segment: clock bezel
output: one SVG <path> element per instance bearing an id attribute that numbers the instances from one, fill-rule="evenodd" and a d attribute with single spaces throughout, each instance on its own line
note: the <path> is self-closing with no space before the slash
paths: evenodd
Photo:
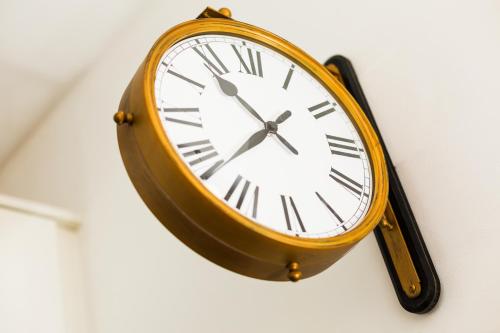
<path id="1" fill-rule="evenodd" d="M 383 214 L 387 202 L 388 180 L 384 157 L 378 138 L 360 108 L 344 87 L 329 73 L 327 69 L 297 47 L 272 33 L 251 25 L 233 20 L 216 18 L 204 18 L 179 24 L 162 35 L 155 44 L 134 77 L 122 100 L 120 109 L 134 114 L 134 124 L 124 131 L 119 130 L 119 141 L 125 142 L 124 135 L 133 135 L 133 141 L 129 136 L 128 141 L 133 148 L 120 143 L 120 148 L 129 175 L 145 202 L 162 223 L 187 245 L 205 257 L 229 269 L 246 275 L 269 280 L 286 280 L 286 264 L 293 261 L 299 262 L 304 277 L 313 276 L 337 260 L 350 248 L 375 228 Z M 365 146 L 373 174 L 373 186 L 372 203 L 363 220 L 355 227 L 340 235 L 324 238 L 299 238 L 283 234 L 254 222 L 227 205 L 209 191 L 184 163 L 167 137 L 158 115 L 155 99 L 154 86 L 158 64 L 166 50 L 178 42 L 187 38 L 210 33 L 217 34 L 226 34 L 248 39 L 273 49 L 294 61 L 312 74 L 341 104 L 355 126 Z M 240 264 L 227 262 L 227 258 L 222 258 L 224 251 L 214 250 L 209 246 L 200 246 L 188 231 L 193 226 L 203 235 L 218 243 L 228 251 L 235 251 L 253 261 L 250 268 Z M 142 168 L 150 181 L 139 185 L 135 172 Z M 165 198 L 165 206 L 157 203 L 150 195 L 154 192 Z M 179 223 L 191 224 L 188 229 L 180 227 Z M 142 159 L 141 163 L 135 165 L 133 159 Z M 174 215 L 178 221 L 168 218 Z M 175 215 L 172 210 L 178 210 Z"/>

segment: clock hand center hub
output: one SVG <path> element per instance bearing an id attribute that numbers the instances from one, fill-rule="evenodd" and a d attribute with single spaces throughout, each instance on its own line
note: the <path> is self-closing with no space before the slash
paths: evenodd
<path id="1" fill-rule="evenodd" d="M 264 126 L 269 132 L 269 134 L 273 134 L 277 133 L 278 128 L 278 124 L 276 122 L 272 121 L 268 121 L 266 122 L 265 122 Z"/>

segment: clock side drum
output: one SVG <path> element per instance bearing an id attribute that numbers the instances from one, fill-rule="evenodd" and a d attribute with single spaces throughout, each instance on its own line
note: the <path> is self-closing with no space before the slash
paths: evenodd
<path id="1" fill-rule="evenodd" d="M 166 32 L 156 43 L 126 89 L 119 107 L 121 117 L 116 118 L 118 139 L 121 155 L 130 178 L 145 203 L 165 227 L 194 251 L 213 262 L 232 271 L 255 278 L 277 281 L 289 280 L 289 268 L 290 263 L 302 273 L 302 278 L 310 277 L 322 271 L 339 259 L 353 246 L 375 228 L 383 214 L 387 200 L 388 184 L 384 158 L 377 136 L 354 100 L 336 79 L 322 66 L 302 51 L 280 38 L 259 28 L 233 20 L 205 18 L 183 23 Z M 257 224 L 227 206 L 207 190 L 184 164 L 167 138 L 158 117 L 154 100 L 154 81 L 156 69 L 162 55 L 171 46 L 182 39 L 206 33 L 217 33 L 230 34 L 250 39 L 275 49 L 300 64 L 319 80 L 336 97 L 356 125 L 370 157 L 374 180 L 374 193 L 371 206 L 363 221 L 351 231 L 335 237 L 319 239 L 307 239 L 284 235 Z"/>

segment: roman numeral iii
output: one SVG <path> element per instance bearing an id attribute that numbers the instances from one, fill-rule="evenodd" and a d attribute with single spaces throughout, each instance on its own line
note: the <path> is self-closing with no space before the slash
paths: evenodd
<path id="1" fill-rule="evenodd" d="M 358 147 L 354 140 L 349 139 L 341 137 L 326 134 L 326 138 L 328 143 L 332 154 L 337 155 L 353 158 L 360 158 L 360 153 L 364 152 L 364 149 Z"/>
<path id="2" fill-rule="evenodd" d="M 334 106 L 338 105 L 336 103 L 332 103 L 328 101 L 325 101 L 318 104 L 312 106 L 308 108 L 309 112 L 317 119 L 318 119 L 327 115 L 334 112 L 335 110 Z"/>
<path id="3" fill-rule="evenodd" d="M 287 196 L 283 195 L 280 195 L 283 210 L 286 224 L 288 230 L 292 231 L 294 230 L 293 226 L 292 213 L 298 225 L 299 225 L 302 232 L 306 232 L 306 230 L 294 201 L 292 197 Z"/>
<path id="4" fill-rule="evenodd" d="M 224 197 L 225 202 L 235 201 L 235 208 L 240 209 L 245 208 L 246 210 L 250 209 L 252 214 L 252 218 L 257 218 L 258 203 L 259 195 L 259 186 L 255 186 L 251 192 L 250 188 L 252 187 L 250 181 L 246 180 L 242 183 L 243 177 L 239 174 L 235 179 Z M 243 186 L 239 186 L 241 182 Z M 234 196 L 234 200 L 230 200 Z M 245 203 L 245 207 L 243 207 Z"/>
<path id="5" fill-rule="evenodd" d="M 240 62 L 240 66 L 243 67 L 247 74 L 257 75 L 263 77 L 262 63 L 261 59 L 261 55 L 259 51 L 256 51 L 246 47 L 246 43 L 243 41 L 244 48 L 248 49 L 247 50 L 247 55 L 248 61 L 245 60 L 243 55 L 238 49 L 238 47 L 233 44 L 230 45 L 234 51 Z"/>

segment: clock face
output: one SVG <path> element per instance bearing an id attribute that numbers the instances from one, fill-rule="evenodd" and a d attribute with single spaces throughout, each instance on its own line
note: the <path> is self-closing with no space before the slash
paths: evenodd
<path id="1" fill-rule="evenodd" d="M 154 87 L 157 109 L 166 135 L 184 163 L 206 188 L 225 204 L 256 223 L 281 233 L 297 237 L 324 238 L 342 234 L 353 228 L 363 219 L 370 207 L 373 191 L 373 178 L 368 155 L 356 128 L 337 99 L 312 75 L 294 61 L 266 46 L 236 36 L 212 34 L 206 34 L 182 40 L 167 50 L 163 55 L 157 68 Z"/>

